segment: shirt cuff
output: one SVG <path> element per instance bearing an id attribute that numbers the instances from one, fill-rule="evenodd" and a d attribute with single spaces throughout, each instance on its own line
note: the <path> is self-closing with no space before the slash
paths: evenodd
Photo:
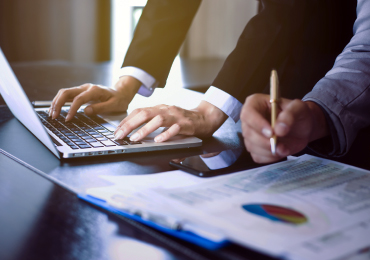
<path id="1" fill-rule="evenodd" d="M 207 91 L 204 96 L 203 100 L 208 102 L 215 106 L 221 110 L 227 115 L 233 119 L 235 123 L 240 119 L 240 115 L 242 106 L 242 103 L 240 102 L 235 98 L 229 94 L 213 86 L 211 86 Z"/>
<path id="2" fill-rule="evenodd" d="M 138 94 L 147 97 L 151 96 L 158 84 L 158 83 L 155 78 L 143 70 L 139 68 L 130 66 L 128 66 L 120 69 L 120 73 L 121 77 L 124 76 L 131 76 L 135 78 L 140 81 L 142 85 L 138 91 Z"/>

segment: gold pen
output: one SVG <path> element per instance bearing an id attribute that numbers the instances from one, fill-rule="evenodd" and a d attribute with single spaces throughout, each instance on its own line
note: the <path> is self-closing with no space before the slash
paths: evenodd
<path id="1" fill-rule="evenodd" d="M 272 70 L 270 80 L 270 94 L 271 114 L 271 125 L 272 129 L 274 129 L 277 116 L 277 105 L 279 97 L 278 92 L 279 84 L 278 79 L 278 75 L 276 70 Z M 270 138 L 271 151 L 274 156 L 276 153 L 277 138 L 275 134 Z"/>

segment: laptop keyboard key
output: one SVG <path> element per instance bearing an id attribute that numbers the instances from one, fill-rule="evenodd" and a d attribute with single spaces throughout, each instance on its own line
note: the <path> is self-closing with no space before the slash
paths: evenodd
<path id="1" fill-rule="evenodd" d="M 74 142 L 82 142 L 82 140 L 78 138 L 71 138 L 70 140 Z"/>
<path id="2" fill-rule="evenodd" d="M 96 142 L 96 140 L 94 139 L 84 139 L 84 141 L 88 143 L 92 142 Z"/>
<path id="3" fill-rule="evenodd" d="M 74 142 L 78 145 L 87 145 L 87 143 L 82 141 L 81 141 Z"/>
<path id="4" fill-rule="evenodd" d="M 107 141 L 102 141 L 102 143 L 106 146 L 116 146 L 116 144 L 109 140 Z"/>
<path id="5" fill-rule="evenodd" d="M 128 143 L 123 140 L 116 140 L 112 142 L 116 143 L 118 145 L 128 145 Z"/>
<path id="6" fill-rule="evenodd" d="M 104 145 L 103 145 L 99 142 L 91 142 L 90 144 L 91 146 L 96 148 L 99 147 L 104 147 Z"/>
<path id="7" fill-rule="evenodd" d="M 101 123 L 102 127 L 103 126 L 110 131 L 113 132 L 116 130 L 116 127 L 108 123 Z"/>
<path id="8" fill-rule="evenodd" d="M 78 145 L 79 147 L 83 149 L 90 148 L 91 148 L 91 146 L 86 144 L 87 145 Z"/>
<path id="9" fill-rule="evenodd" d="M 140 141 L 130 141 L 129 144 L 131 145 L 142 144 Z"/>

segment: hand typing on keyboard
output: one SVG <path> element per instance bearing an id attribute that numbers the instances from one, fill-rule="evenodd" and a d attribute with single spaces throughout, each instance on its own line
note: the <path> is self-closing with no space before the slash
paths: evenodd
<path id="1" fill-rule="evenodd" d="M 130 141 L 139 141 L 160 127 L 168 127 L 168 129 L 155 137 L 155 142 L 163 142 L 178 134 L 188 135 L 192 135 L 203 138 L 212 136 L 212 135 L 224 122 L 227 118 L 227 115 L 215 106 L 203 100 L 196 109 L 188 110 L 174 106 L 160 105 L 146 108 L 136 109 L 121 122 L 114 133 L 116 140 L 119 140 L 124 138 L 136 128 L 145 123 L 147 124 L 141 128 L 130 137 Z"/>
<path id="2" fill-rule="evenodd" d="M 57 118 L 60 114 L 63 105 L 67 102 L 72 102 L 71 106 L 68 113 L 65 118 L 67 122 L 73 118 L 80 107 L 85 104 L 92 101 L 97 102 L 86 107 L 84 113 L 89 116 L 98 114 L 112 112 L 123 112 L 127 110 L 128 105 L 141 86 L 141 82 L 130 76 L 123 76 L 116 84 L 114 89 L 88 83 L 80 86 L 66 89 L 61 89 L 54 98 L 51 106 L 49 109 L 49 116 L 53 119 Z"/>

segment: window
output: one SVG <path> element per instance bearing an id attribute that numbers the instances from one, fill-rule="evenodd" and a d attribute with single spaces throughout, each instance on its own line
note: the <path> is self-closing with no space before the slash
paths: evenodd
<path id="1" fill-rule="evenodd" d="M 136 26 L 140 18 L 142 11 L 146 4 L 148 0 L 112 0 L 112 26 L 111 55 L 114 65 L 114 67 L 119 69 L 123 61 L 125 55 L 130 43 Z"/>

